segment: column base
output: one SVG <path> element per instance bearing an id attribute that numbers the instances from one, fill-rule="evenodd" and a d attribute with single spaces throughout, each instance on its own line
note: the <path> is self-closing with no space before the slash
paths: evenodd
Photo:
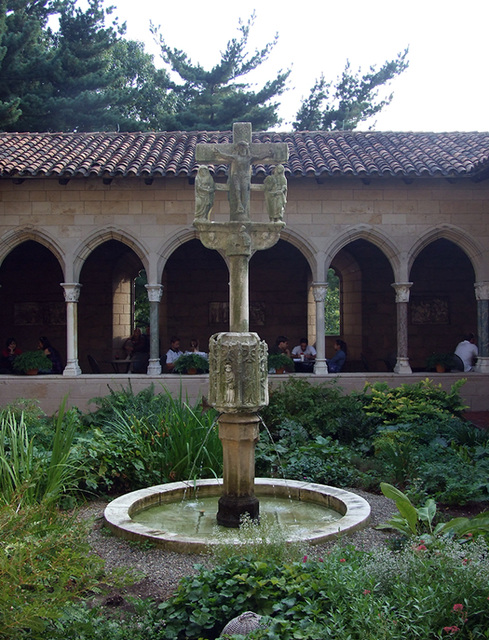
<path id="1" fill-rule="evenodd" d="M 398 357 L 397 360 L 396 364 L 394 367 L 394 372 L 398 374 L 412 374 L 412 370 L 409 363 L 409 359 L 407 358 L 402 358 Z"/>
<path id="2" fill-rule="evenodd" d="M 225 495 L 220 498 L 218 503 L 217 524 L 230 528 L 239 528 L 243 515 L 248 514 L 252 521 L 259 522 L 259 500 L 254 496 L 246 496 L 240 497 Z"/>
<path id="3" fill-rule="evenodd" d="M 474 367 L 474 371 L 478 373 L 482 373 L 486 374 L 489 373 L 489 357 L 484 357 L 478 356 L 476 365 Z"/>
<path id="4" fill-rule="evenodd" d="M 329 373 L 327 365 L 326 359 L 320 359 L 316 358 L 314 366 L 314 374 L 317 375 L 326 375 Z"/>
<path id="5" fill-rule="evenodd" d="M 72 360 L 67 362 L 66 366 L 63 371 L 63 376 L 67 376 L 72 377 L 77 376 L 82 374 L 81 368 L 79 367 L 78 360 Z"/>
<path id="6" fill-rule="evenodd" d="M 160 359 L 149 359 L 147 371 L 148 376 L 149 375 L 160 375 L 162 371 Z"/>

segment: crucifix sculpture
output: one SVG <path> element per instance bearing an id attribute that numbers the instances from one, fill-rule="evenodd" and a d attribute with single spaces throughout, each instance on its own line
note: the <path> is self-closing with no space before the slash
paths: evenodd
<path id="1" fill-rule="evenodd" d="M 245 512 L 253 519 L 259 518 L 259 503 L 254 494 L 254 452 L 258 434 L 258 410 L 268 404 L 267 359 L 267 346 L 256 333 L 249 332 L 249 261 L 255 251 L 269 248 L 276 243 L 285 224 L 283 220 L 287 188 L 282 163 L 288 160 L 288 146 L 284 143 L 252 143 L 251 123 L 235 123 L 233 127 L 233 143 L 197 144 L 195 154 L 199 167 L 195 183 L 195 196 L 196 202 L 194 224 L 205 247 L 221 251 L 227 258 L 230 277 L 229 308 L 230 331 L 213 335 L 210 340 L 209 352 L 209 403 L 217 408 L 221 414 L 219 418 L 219 436 L 223 445 L 223 493 L 219 501 L 218 523 L 230 527 L 238 527 Z M 250 217 L 250 201 L 252 165 L 258 163 L 277 165 L 272 174 L 266 178 L 264 185 L 252 185 L 264 191 L 270 222 L 253 222 Z M 219 188 L 227 189 L 230 208 L 229 222 L 217 222 L 210 220 L 215 192 Z M 215 183 L 206 165 L 224 163 L 230 165 L 228 182 L 224 187 Z"/>

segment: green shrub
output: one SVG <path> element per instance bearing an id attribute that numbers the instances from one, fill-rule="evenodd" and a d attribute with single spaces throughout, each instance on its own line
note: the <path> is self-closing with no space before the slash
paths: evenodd
<path id="1" fill-rule="evenodd" d="M 103 427 L 107 422 L 116 417 L 119 413 L 124 412 L 128 414 L 141 415 L 146 415 L 158 413 L 164 410 L 171 397 L 164 389 L 163 393 L 155 394 L 155 389 L 153 384 L 135 394 L 129 381 L 128 387 L 118 390 L 114 390 L 109 386 L 109 395 L 94 398 L 89 401 L 99 407 L 94 411 L 84 416 L 84 423 L 89 427 Z"/>
<path id="2" fill-rule="evenodd" d="M 407 547 L 396 553 L 381 549 L 365 552 L 349 547 L 335 546 L 323 559 L 313 560 L 304 557 L 302 561 L 280 564 L 271 561 L 235 556 L 213 569 L 201 568 L 198 575 L 183 579 L 174 597 L 159 606 L 160 631 L 158 637 L 162 640 L 215 639 L 229 620 L 248 610 L 267 616 L 265 629 L 250 634 L 248 638 L 267 638 L 275 640 L 330 638 L 336 640 L 350 638 L 371 640 L 445 637 L 444 627 L 459 626 L 459 639 L 484 638 L 489 625 L 487 545 L 481 540 L 468 545 L 460 545 L 452 541 L 441 542 L 434 553 Z"/>
<path id="3" fill-rule="evenodd" d="M 373 432 L 373 423 L 365 414 L 362 409 L 362 401 L 354 394 L 344 396 L 335 382 L 318 385 L 312 385 L 303 379 L 291 378 L 270 392 L 270 403 L 261 412 L 262 419 L 275 439 L 284 420 L 292 420 L 302 425 L 311 437 L 331 435 L 344 443 L 352 443 L 356 438 L 366 437 Z"/>
<path id="4" fill-rule="evenodd" d="M 367 415 L 385 424 L 407 423 L 419 420 L 424 420 L 429 417 L 439 417 L 443 415 L 460 415 L 466 407 L 462 402 L 459 391 L 461 386 L 465 383 L 465 379 L 459 379 L 451 387 L 450 392 L 443 391 L 441 384 L 437 385 L 427 378 L 415 384 L 403 384 L 395 388 L 390 388 L 385 382 L 367 383 L 361 396 L 363 403 L 363 409 Z"/>

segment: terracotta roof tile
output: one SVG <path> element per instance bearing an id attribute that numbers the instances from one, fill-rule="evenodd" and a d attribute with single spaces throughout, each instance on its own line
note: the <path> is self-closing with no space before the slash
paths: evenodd
<path id="1" fill-rule="evenodd" d="M 483 178 L 489 175 L 489 133 L 465 133 L 321 132 L 269 132 L 253 133 L 254 142 L 286 142 L 289 148 L 289 160 L 286 166 L 287 174 L 295 176 L 396 176 L 407 177 L 426 176 Z M 87 133 L 0 133 L 0 177 L 51 176 L 55 177 L 124 176 L 193 176 L 197 168 L 194 155 L 196 143 L 231 142 L 231 132 Z M 270 171 L 270 167 L 262 164 L 254 167 L 255 175 L 264 175 Z M 210 166 L 215 175 L 226 175 L 226 165 Z"/>

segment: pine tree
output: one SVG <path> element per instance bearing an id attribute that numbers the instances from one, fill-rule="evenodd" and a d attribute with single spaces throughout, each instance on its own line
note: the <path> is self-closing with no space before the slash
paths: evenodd
<path id="1" fill-rule="evenodd" d="M 325 76 L 321 75 L 312 88 L 309 97 L 305 99 L 296 115 L 296 121 L 292 124 L 295 130 L 350 130 L 355 128 L 358 124 L 375 115 L 391 102 L 393 97 L 392 93 L 383 99 L 379 99 L 379 90 L 408 68 L 407 58 L 408 48 L 393 60 L 384 63 L 380 69 L 371 66 L 368 73 L 363 74 L 360 68 L 356 73 L 352 72 L 348 60 L 342 74 L 335 83 L 326 81 Z"/>
<path id="2" fill-rule="evenodd" d="M 251 55 L 247 52 L 248 37 L 255 18 L 253 14 L 246 23 L 239 22 L 239 37 L 230 40 L 221 55 L 221 61 L 208 71 L 198 64 L 194 65 L 183 51 L 170 48 L 154 28 L 153 33 L 159 36 L 163 60 L 179 75 L 183 83 L 173 85 L 178 105 L 173 114 L 173 128 L 179 130 L 222 130 L 231 129 L 233 122 L 240 121 L 251 122 L 255 130 L 263 130 L 280 123 L 277 112 L 278 104 L 272 100 L 283 93 L 290 71 L 278 72 L 276 78 L 267 82 L 256 92 L 252 90 L 250 84 L 242 78 L 266 61 L 277 40 L 278 36 L 261 50 L 257 50 Z"/>
<path id="3" fill-rule="evenodd" d="M 53 11 L 49 0 L 30 1 L 26 0 L 0 0 L 0 127 L 4 129 L 17 130 L 19 120 L 28 103 L 37 103 L 36 94 L 43 92 L 42 78 L 50 63 L 46 25 L 49 16 Z"/>

